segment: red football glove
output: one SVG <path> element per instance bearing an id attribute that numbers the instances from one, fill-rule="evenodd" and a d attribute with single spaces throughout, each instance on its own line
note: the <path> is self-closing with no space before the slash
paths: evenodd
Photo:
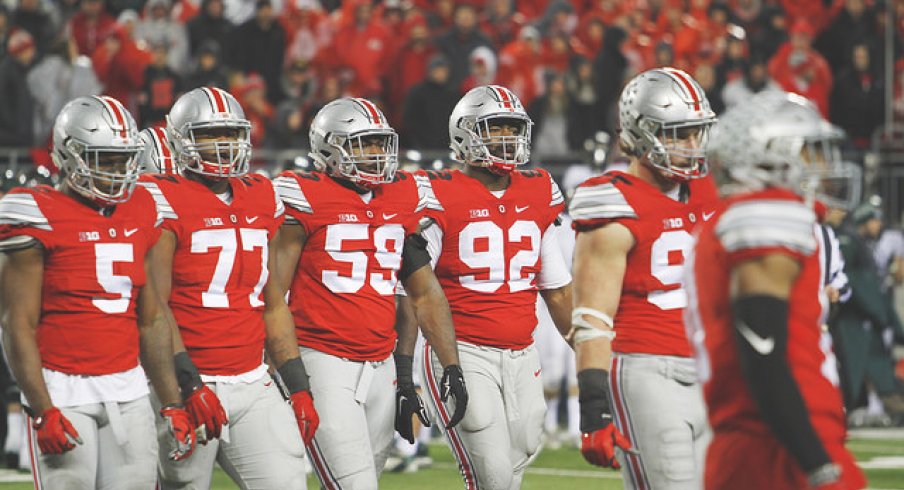
<path id="1" fill-rule="evenodd" d="M 582 437 L 581 452 L 587 462 L 598 466 L 619 469 L 620 465 L 615 456 L 615 447 L 620 448 L 627 452 L 635 452 L 627 438 L 618 430 L 614 424 L 610 423 L 603 428 L 589 433 L 583 433 Z"/>
<path id="2" fill-rule="evenodd" d="M 37 434 L 38 444 L 42 453 L 47 454 L 61 454 L 74 448 L 76 444 L 82 444 L 82 441 L 78 433 L 67 418 L 64 416 L 58 408 L 53 407 L 46 410 L 39 416 L 35 418 L 32 425 Z"/>
<path id="3" fill-rule="evenodd" d="M 305 445 L 309 445 L 319 425 L 319 417 L 315 409 L 313 401 L 309 391 L 299 391 L 290 395 L 290 400 L 296 419 L 299 429 Z"/>
<path id="4" fill-rule="evenodd" d="M 200 388 L 195 390 L 184 401 L 186 411 L 189 413 L 192 423 L 197 427 L 205 426 L 202 433 L 206 434 L 203 439 L 198 441 L 202 444 L 206 444 L 209 440 L 220 437 L 222 426 L 228 424 L 227 416 L 216 394 L 205 385 Z"/>
<path id="5" fill-rule="evenodd" d="M 175 406 L 167 406 L 160 409 L 160 414 L 166 421 L 168 425 L 170 434 L 175 439 L 175 449 L 169 453 L 168 458 L 173 461 L 180 461 L 189 457 L 193 452 L 195 445 L 194 429 L 188 412 L 183 408 Z"/>

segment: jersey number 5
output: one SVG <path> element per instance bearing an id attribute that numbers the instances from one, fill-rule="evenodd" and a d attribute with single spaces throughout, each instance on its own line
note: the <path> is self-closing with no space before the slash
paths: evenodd
<path id="1" fill-rule="evenodd" d="M 395 294 L 397 279 L 396 273 L 401 265 L 401 252 L 405 236 L 403 226 L 396 224 L 386 224 L 374 229 L 372 238 L 375 249 L 374 256 L 379 267 L 390 273 L 388 280 L 382 271 L 375 271 L 368 274 L 368 256 L 363 250 L 342 251 L 342 242 L 348 240 L 369 240 L 369 225 L 365 223 L 344 223 L 329 225 L 326 230 L 325 249 L 335 261 L 349 264 L 351 268 L 350 275 L 343 275 L 337 270 L 323 270 L 322 281 L 334 293 L 356 293 L 369 281 L 370 285 L 378 294 L 386 296 Z"/>

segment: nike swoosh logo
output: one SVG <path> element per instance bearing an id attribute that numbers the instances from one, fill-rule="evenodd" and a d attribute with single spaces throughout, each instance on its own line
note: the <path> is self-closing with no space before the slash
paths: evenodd
<path id="1" fill-rule="evenodd" d="M 708 221 L 715 213 L 715 211 L 713 211 L 708 213 L 704 212 L 703 213 L 703 219 L 704 221 Z"/>
<path id="2" fill-rule="evenodd" d="M 755 333 L 747 324 L 742 321 L 738 322 L 737 329 L 754 350 L 764 356 L 768 355 L 773 351 L 775 344 L 773 337 L 764 338 Z"/>
<path id="3" fill-rule="evenodd" d="M 526 210 L 530 207 L 528 204 L 527 206 L 519 207 L 521 206 L 516 206 L 515 209 L 516 213 L 521 213 Z"/>
<path id="4" fill-rule="evenodd" d="M 539 369 L 535 371 L 534 374 L 535 377 L 539 377 L 540 374 L 542 369 Z"/>
<path id="5" fill-rule="evenodd" d="M 138 228 L 135 228 L 130 230 L 128 229 L 124 230 L 124 235 L 127 237 L 129 237 L 138 231 Z"/>
<path id="6" fill-rule="evenodd" d="M 269 387 L 272 383 L 272 381 L 267 381 L 269 382 L 265 382 L 264 386 L 267 387 Z"/>
<path id="7" fill-rule="evenodd" d="M 255 216 L 253 217 L 245 217 L 246 222 L 247 224 L 251 224 L 258 220 L 259 216 Z"/>
<path id="8" fill-rule="evenodd" d="M 393 218 L 397 216 L 398 214 L 399 213 L 387 214 L 383 213 L 385 214 L 382 215 L 384 220 L 388 220 Z"/>

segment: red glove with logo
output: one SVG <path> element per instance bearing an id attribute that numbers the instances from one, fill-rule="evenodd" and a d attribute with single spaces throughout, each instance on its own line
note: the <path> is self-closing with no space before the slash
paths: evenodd
<path id="1" fill-rule="evenodd" d="M 215 393 L 208 386 L 204 385 L 191 393 L 184 401 L 186 410 L 191 417 L 192 423 L 198 427 L 204 426 L 204 439 L 197 441 L 205 445 L 210 440 L 220 437 L 222 426 L 228 424 L 226 413 Z"/>
<path id="2" fill-rule="evenodd" d="M 57 407 L 51 407 L 33 420 L 32 426 L 36 430 L 38 443 L 41 452 L 45 454 L 61 454 L 74 448 L 76 444 L 83 444 L 78 433 L 69 421 Z"/>
<path id="3" fill-rule="evenodd" d="M 612 420 L 607 393 L 609 389 L 608 380 L 608 372 L 601 369 L 584 369 L 578 373 L 580 413 L 580 427 L 582 434 L 581 452 L 586 461 L 594 465 L 616 469 L 621 468 L 616 458 L 615 449 L 620 448 L 625 451 L 636 454 L 629 440 L 612 424 Z"/>
<path id="4" fill-rule="evenodd" d="M 170 434 L 175 439 L 175 449 L 169 453 L 168 458 L 173 461 L 180 461 L 189 457 L 193 452 L 195 445 L 194 429 L 189 414 L 184 408 L 172 405 L 161 408 L 160 414 L 167 422 Z"/>
<path id="5" fill-rule="evenodd" d="M 582 433 L 581 452 L 587 462 L 598 466 L 619 469 L 620 465 L 615 456 L 615 448 L 618 447 L 629 452 L 633 451 L 631 444 L 611 422 L 603 428 L 590 433 Z"/>
<path id="6" fill-rule="evenodd" d="M 309 391 L 300 391 L 290 395 L 290 399 L 299 429 L 305 445 L 309 445 L 319 425 L 319 417 L 314 406 L 312 398 Z"/>

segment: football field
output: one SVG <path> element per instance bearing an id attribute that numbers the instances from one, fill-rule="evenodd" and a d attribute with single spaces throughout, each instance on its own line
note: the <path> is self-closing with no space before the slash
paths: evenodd
<path id="1" fill-rule="evenodd" d="M 622 488 L 618 472 L 593 468 L 584 462 L 577 449 L 545 449 L 528 470 L 522 486 L 523 490 L 605 490 Z M 866 473 L 869 481 L 869 488 L 889 490 L 904 490 L 904 429 L 891 430 L 859 431 L 852 434 L 849 446 Z M 460 490 L 463 486 L 453 459 L 445 445 L 437 443 L 430 446 L 430 456 L 435 460 L 430 468 L 424 468 L 415 473 L 384 473 L 379 488 L 390 490 Z M 30 475 L 0 470 L 0 489 L 7 490 L 32 489 Z M 239 488 L 218 468 L 212 486 L 213 490 L 233 490 Z M 320 488 L 312 475 L 308 480 L 308 489 Z"/>

